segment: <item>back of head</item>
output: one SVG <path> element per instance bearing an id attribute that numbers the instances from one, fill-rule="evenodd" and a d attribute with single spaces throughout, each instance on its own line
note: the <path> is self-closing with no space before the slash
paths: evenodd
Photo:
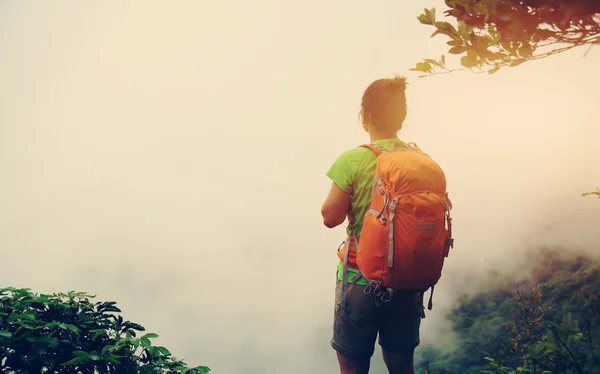
<path id="1" fill-rule="evenodd" d="M 386 133 L 397 132 L 401 129 L 407 114 L 407 108 L 405 92 L 406 88 L 406 77 L 397 76 L 393 78 L 387 78 L 376 80 L 368 86 L 363 95 L 361 105 L 361 114 L 363 124 L 368 124 L 374 127 L 377 131 Z"/>

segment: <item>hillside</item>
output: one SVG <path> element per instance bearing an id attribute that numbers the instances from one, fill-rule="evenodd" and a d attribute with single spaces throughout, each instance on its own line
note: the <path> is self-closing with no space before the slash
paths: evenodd
<path id="1" fill-rule="evenodd" d="M 472 296 L 462 298 L 460 306 L 452 311 L 448 317 L 458 338 L 450 348 L 440 350 L 425 346 L 418 350 L 416 372 L 434 374 L 459 373 L 480 373 L 485 370 L 489 373 L 509 373 L 516 372 L 539 373 L 600 373 L 600 261 L 580 253 L 561 250 L 543 250 L 532 257 L 532 271 L 528 277 L 519 281 L 515 279 L 497 283 L 492 290 Z"/>

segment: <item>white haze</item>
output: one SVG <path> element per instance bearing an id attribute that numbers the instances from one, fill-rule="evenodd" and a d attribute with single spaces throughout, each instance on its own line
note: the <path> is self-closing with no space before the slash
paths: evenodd
<path id="1" fill-rule="evenodd" d="M 158 342 L 192 365 L 209 365 L 215 374 L 334 373 L 338 368 L 330 343 L 337 244 L 343 239 L 343 226 L 329 231 L 322 225 L 319 209 L 331 183 L 323 174 L 341 151 L 367 141 L 356 119 L 362 91 L 372 80 L 397 73 L 409 75 L 409 115 L 400 137 L 417 143 L 444 166 L 453 203 L 456 243 L 422 330 L 423 346 L 450 339 L 443 316 L 459 294 L 473 289 L 489 270 L 515 272 L 526 249 L 546 245 L 598 251 L 600 210 L 597 199 L 579 195 L 600 185 L 600 98 L 600 51 L 594 47 L 584 59 L 583 49 L 498 72 L 492 76 L 463 72 L 422 79 L 407 70 L 423 57 L 438 58 L 446 49 L 444 38 L 429 39 L 432 30 L 415 20 L 425 5 L 444 9 L 443 2 L 368 1 L 201 1 L 153 2 L 134 1 L 40 2 L 14 0 L 0 5 L 0 286 L 29 287 L 40 293 L 81 290 L 96 294 L 99 300 L 116 300 L 125 317 L 160 335 Z M 380 356 L 375 357 L 373 373 L 382 373 Z"/>

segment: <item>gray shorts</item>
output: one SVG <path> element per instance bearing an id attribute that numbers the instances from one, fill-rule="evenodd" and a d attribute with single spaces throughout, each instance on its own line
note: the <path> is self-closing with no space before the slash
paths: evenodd
<path id="1" fill-rule="evenodd" d="M 420 343 L 419 332 L 421 320 L 424 316 L 422 293 L 413 294 L 394 293 L 392 300 L 379 306 L 375 302 L 374 293 L 364 294 L 365 285 L 347 284 L 345 310 L 341 306 L 342 283 L 338 278 L 336 283 L 333 337 L 331 341 L 332 348 L 347 357 L 358 360 L 370 358 L 374 354 L 375 342 L 379 333 L 379 344 L 385 351 L 396 353 L 414 350 Z"/>

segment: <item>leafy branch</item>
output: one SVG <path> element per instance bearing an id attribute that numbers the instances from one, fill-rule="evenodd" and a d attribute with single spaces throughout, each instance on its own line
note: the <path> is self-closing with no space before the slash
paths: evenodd
<path id="1" fill-rule="evenodd" d="M 590 195 L 597 195 L 599 199 L 600 197 L 600 187 L 597 187 L 596 190 L 597 191 L 587 192 L 582 193 L 582 197 L 583 195 L 584 197 Z"/>
<path id="2" fill-rule="evenodd" d="M 493 74 L 503 67 L 514 67 L 526 62 L 545 58 L 585 45 L 590 46 L 600 44 L 600 3 L 595 4 L 586 0 L 572 0 L 568 2 L 559 0 L 534 1 L 530 0 L 446 0 L 446 4 L 449 8 L 443 14 L 454 19 L 453 23 L 437 20 L 435 8 L 426 9 L 417 18 L 420 23 L 436 28 L 431 37 L 442 35 L 448 37 L 449 54 L 460 56 L 460 67 L 449 68 L 446 64 L 446 56 L 442 54 L 441 59 L 425 59 L 409 70 L 425 73 L 422 77 L 470 69 L 472 72 Z"/>

